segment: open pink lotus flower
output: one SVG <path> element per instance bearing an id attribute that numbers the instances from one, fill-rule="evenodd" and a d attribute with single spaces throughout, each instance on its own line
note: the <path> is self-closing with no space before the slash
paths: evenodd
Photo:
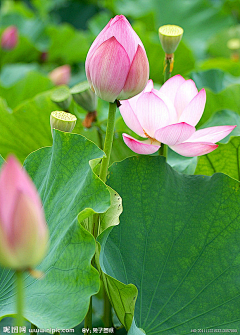
<path id="1" fill-rule="evenodd" d="M 193 80 L 185 80 L 181 75 L 176 75 L 168 80 L 159 90 L 154 89 L 152 80 L 149 80 L 147 85 L 143 92 L 129 100 L 121 101 L 120 112 L 127 126 L 137 134 L 142 137 L 148 139 L 144 141 L 140 141 L 126 134 L 123 134 L 124 141 L 131 150 L 139 154 L 151 154 L 156 152 L 160 147 L 162 143 L 167 144 L 169 147 L 180 155 L 190 157 L 203 155 L 212 151 L 218 147 L 215 143 L 227 136 L 236 126 L 219 126 L 202 129 L 196 131 L 195 127 L 202 115 L 204 110 L 206 99 L 206 93 L 203 88 L 199 93 Z"/>
<path id="2" fill-rule="evenodd" d="M 102 99 L 109 102 L 113 102 L 117 99 L 129 99 L 142 91 L 146 85 L 149 77 L 149 64 L 144 47 L 140 39 L 133 29 L 128 21 L 122 14 L 114 17 L 99 34 L 91 46 L 87 55 L 85 66 L 86 70 L 86 75 L 92 90 Z"/>
<path id="3" fill-rule="evenodd" d="M 41 202 L 35 186 L 29 176 L 14 157 L 10 156 L 2 167 L 0 175 L 0 265 L 18 270 L 24 270 L 32 268 L 42 261 L 47 249 L 48 243 L 48 231 Z"/>

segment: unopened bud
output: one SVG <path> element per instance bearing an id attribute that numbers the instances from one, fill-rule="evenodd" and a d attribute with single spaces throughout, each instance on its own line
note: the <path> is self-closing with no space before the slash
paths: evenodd
<path id="1" fill-rule="evenodd" d="M 171 54 L 175 52 L 181 40 L 183 34 L 183 30 L 181 27 L 174 25 L 164 25 L 159 28 L 159 36 L 161 44 L 163 49 L 166 54 Z"/>
<path id="2" fill-rule="evenodd" d="M 59 108 L 65 111 L 67 111 L 69 107 L 72 100 L 72 97 L 70 91 L 67 87 L 60 87 L 55 90 L 54 91 L 51 97 L 51 100 L 58 105 Z"/>
<path id="3" fill-rule="evenodd" d="M 81 83 L 80 83 L 71 88 L 70 91 L 76 103 L 82 107 L 84 109 L 89 112 L 92 112 L 96 110 L 97 104 L 97 97 L 94 92 L 90 89 L 89 83 L 86 81 Z"/>
<path id="4" fill-rule="evenodd" d="M 7 50 L 11 50 L 15 48 L 18 42 L 18 31 L 17 27 L 13 26 L 9 26 L 9 27 L 5 29 L 2 35 L 1 40 L 1 45 L 2 49 Z"/>
<path id="5" fill-rule="evenodd" d="M 26 171 L 22 168 L 20 164 L 14 156 L 10 156 L 2 166 L 0 174 L 0 264 L 5 267 L 11 268 L 17 270 L 23 270 L 32 269 L 40 263 L 46 254 L 48 246 L 48 230 L 41 201 L 36 188 Z"/>
<path id="6" fill-rule="evenodd" d="M 71 69 L 69 65 L 64 65 L 56 68 L 51 72 L 49 74 L 50 79 L 52 80 L 55 85 L 66 85 L 69 83 L 71 74 Z"/>
<path id="7" fill-rule="evenodd" d="M 108 102 L 115 102 L 115 100 L 124 100 L 129 99 L 140 93 L 146 86 L 149 76 L 149 64 L 145 49 L 140 39 L 124 15 L 117 15 L 109 21 L 109 22 L 96 38 L 92 44 L 88 52 L 85 63 L 86 76 L 91 88 L 92 88 L 98 97 Z"/>
<path id="8" fill-rule="evenodd" d="M 66 132 L 72 132 L 76 124 L 77 119 L 75 115 L 62 111 L 54 111 L 51 113 L 50 120 L 51 129 L 57 129 Z"/>

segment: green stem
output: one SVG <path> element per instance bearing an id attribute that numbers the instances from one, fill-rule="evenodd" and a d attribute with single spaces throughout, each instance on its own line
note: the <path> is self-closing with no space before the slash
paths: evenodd
<path id="1" fill-rule="evenodd" d="M 4 52 L 0 52 L 0 72 L 2 69 L 2 53 Z M 2 51 L 3 51 L 3 50 L 2 49 Z"/>
<path id="2" fill-rule="evenodd" d="M 103 152 L 104 151 L 106 156 L 102 158 L 100 169 L 99 177 L 105 184 L 107 175 L 110 158 L 111 152 L 114 133 L 115 118 L 117 105 L 115 101 L 114 103 L 109 103 L 109 111 L 108 116 L 106 133 Z M 99 227 L 99 214 L 94 214 L 92 217 L 91 228 L 90 226 L 90 231 L 96 239 L 98 235 Z M 104 298 L 104 304 L 106 307 L 106 312 L 104 309 L 104 320 L 107 320 L 107 323 L 104 322 L 105 327 L 108 327 L 108 324 L 111 324 L 112 320 L 111 311 L 111 306 L 109 300 L 107 305 L 106 298 Z M 89 309 L 85 319 L 84 327 L 87 328 L 92 329 L 92 299 L 91 297 Z"/>
<path id="3" fill-rule="evenodd" d="M 24 295 L 23 290 L 24 292 L 23 278 L 23 274 L 24 272 L 20 270 L 17 270 L 16 273 L 16 300 L 17 314 L 17 318 L 16 318 L 18 329 L 20 328 L 18 327 L 22 327 L 24 326 L 23 311 L 24 299 Z"/>
<path id="4" fill-rule="evenodd" d="M 99 214 L 95 213 L 94 215 L 93 213 L 92 220 L 92 224 L 93 226 L 92 230 L 92 234 L 96 239 L 98 235 L 99 225 Z"/>
<path id="5" fill-rule="evenodd" d="M 98 126 L 96 127 L 98 136 L 99 144 L 99 148 L 102 149 L 103 149 L 103 146 L 102 135 L 100 126 Z"/>
<path id="6" fill-rule="evenodd" d="M 102 158 L 100 169 L 99 177 L 105 184 L 107 175 L 110 158 L 111 152 L 114 133 L 115 118 L 117 105 L 115 101 L 114 103 L 109 103 L 109 111 L 108 116 L 106 133 L 103 152 L 104 151 L 106 156 Z M 97 238 L 99 229 L 99 216 L 98 214 L 94 214 L 92 218 L 92 231 L 91 231 L 94 237 Z"/>
<path id="7" fill-rule="evenodd" d="M 162 143 L 160 148 L 159 151 L 159 155 L 164 156 L 166 159 L 167 161 L 167 156 L 168 146 L 166 144 Z"/>
<path id="8" fill-rule="evenodd" d="M 92 330 L 92 298 L 91 296 L 90 301 L 88 312 L 85 318 L 84 323 L 84 328 L 86 328 Z"/>
<path id="9" fill-rule="evenodd" d="M 104 314 L 103 318 L 104 326 L 107 328 L 109 328 L 113 326 L 112 317 L 112 307 L 107 294 L 105 288 L 104 289 Z"/>
<path id="10" fill-rule="evenodd" d="M 109 110 L 107 124 L 106 135 L 104 145 L 104 150 L 106 157 L 103 158 L 101 163 L 100 170 L 99 178 L 104 182 L 106 182 L 111 152 L 113 140 L 116 110 L 117 105 L 115 101 L 114 103 L 109 103 Z M 106 292 L 104 288 L 104 314 L 103 318 L 105 327 L 112 327 L 112 316 L 111 305 Z M 93 234 L 96 239 L 98 235 L 99 225 L 99 215 L 94 213 L 93 218 Z"/>
<path id="11" fill-rule="evenodd" d="M 171 75 L 173 64 L 174 54 L 165 54 L 165 59 L 164 76 L 164 84 L 171 76 Z M 159 155 L 164 156 L 166 159 L 167 161 L 167 152 L 168 148 L 167 145 L 162 143 L 160 148 L 159 151 Z"/>
<path id="12" fill-rule="evenodd" d="M 165 54 L 165 58 L 164 75 L 164 83 L 171 77 L 171 73 L 173 69 L 174 56 L 173 52 L 172 54 Z"/>
<path id="13" fill-rule="evenodd" d="M 106 134 L 104 145 L 104 150 L 106 157 L 103 158 L 101 164 L 99 177 L 104 183 L 106 180 L 111 152 L 113 139 L 114 133 L 115 116 L 116 112 L 116 106 L 117 108 L 116 102 L 112 103 L 109 103 L 109 109 L 107 125 Z"/>

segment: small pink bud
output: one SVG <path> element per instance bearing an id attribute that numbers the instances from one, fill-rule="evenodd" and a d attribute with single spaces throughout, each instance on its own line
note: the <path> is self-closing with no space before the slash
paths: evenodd
<path id="1" fill-rule="evenodd" d="M 14 26 L 9 26 L 9 27 L 5 29 L 2 35 L 1 40 L 1 45 L 2 49 L 9 50 L 11 50 L 15 48 L 18 42 L 18 31 L 16 27 Z"/>
<path id="2" fill-rule="evenodd" d="M 10 156 L 3 165 L 0 174 L 0 264 L 5 267 L 11 268 L 17 270 L 23 270 L 34 267 L 41 262 L 46 253 L 48 244 L 48 231 L 40 198 L 34 184 L 26 172 L 21 166 L 14 156 Z"/>
<path id="3" fill-rule="evenodd" d="M 146 86 L 149 76 L 149 65 L 146 53 L 143 45 L 140 39 L 133 29 L 128 21 L 123 15 L 119 15 L 110 20 L 106 27 L 100 33 L 90 47 L 86 60 L 85 66 L 87 78 L 91 88 L 99 97 L 108 102 L 113 102 L 117 99 L 125 100 L 130 98 L 141 92 Z"/>
<path id="4" fill-rule="evenodd" d="M 51 72 L 49 74 L 50 79 L 52 80 L 55 85 L 66 85 L 69 83 L 71 74 L 71 67 L 68 65 L 65 65 L 58 67 Z"/>

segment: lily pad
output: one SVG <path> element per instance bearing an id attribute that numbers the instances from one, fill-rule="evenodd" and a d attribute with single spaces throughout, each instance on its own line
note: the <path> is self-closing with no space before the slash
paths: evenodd
<path id="1" fill-rule="evenodd" d="M 197 166 L 195 174 L 202 174 L 210 176 L 217 172 L 222 172 L 226 174 L 235 179 L 240 180 L 240 141 L 240 137 L 232 137 L 230 141 L 226 144 L 222 144 L 220 143 L 218 149 L 206 155 L 199 157 Z"/>
<path id="2" fill-rule="evenodd" d="M 129 158 L 111 166 L 108 184 L 122 196 L 124 212 L 120 217 L 120 224 L 112 229 L 109 234 L 105 231 L 105 241 L 101 253 L 100 264 L 106 274 L 126 285 L 132 284 L 136 286 L 138 291 L 134 314 L 134 321 L 138 329 L 134 332 L 134 326 L 129 334 L 133 335 L 139 334 L 140 327 L 147 335 L 160 334 L 191 334 L 191 329 L 226 328 L 239 329 L 240 295 L 239 273 L 240 269 L 240 188 L 239 182 L 223 174 L 216 174 L 211 177 L 205 176 L 186 176 L 174 171 L 165 161 L 163 157 L 142 156 Z"/>
<path id="3" fill-rule="evenodd" d="M 64 133 L 54 130 L 54 137 L 53 146 L 41 149 L 31 154 L 26 160 L 24 165 L 37 187 L 42 200 L 50 233 L 50 248 L 47 256 L 38 268 L 46 274 L 42 280 L 37 280 L 26 274 L 25 279 L 25 291 L 26 295 L 24 315 L 26 319 L 41 328 L 72 328 L 83 320 L 88 310 L 90 296 L 98 292 L 100 283 L 99 274 L 91 265 L 91 260 L 95 252 L 95 241 L 92 235 L 78 223 L 78 216 L 83 221 L 92 209 L 90 213 L 104 213 L 110 205 L 110 196 L 106 186 L 102 182 L 92 171 L 89 164 L 89 160 L 102 158 L 104 153 L 94 144 L 82 136 L 75 134 Z M 13 272 L 0 268 L 0 317 L 15 314 L 15 297 Z"/>

